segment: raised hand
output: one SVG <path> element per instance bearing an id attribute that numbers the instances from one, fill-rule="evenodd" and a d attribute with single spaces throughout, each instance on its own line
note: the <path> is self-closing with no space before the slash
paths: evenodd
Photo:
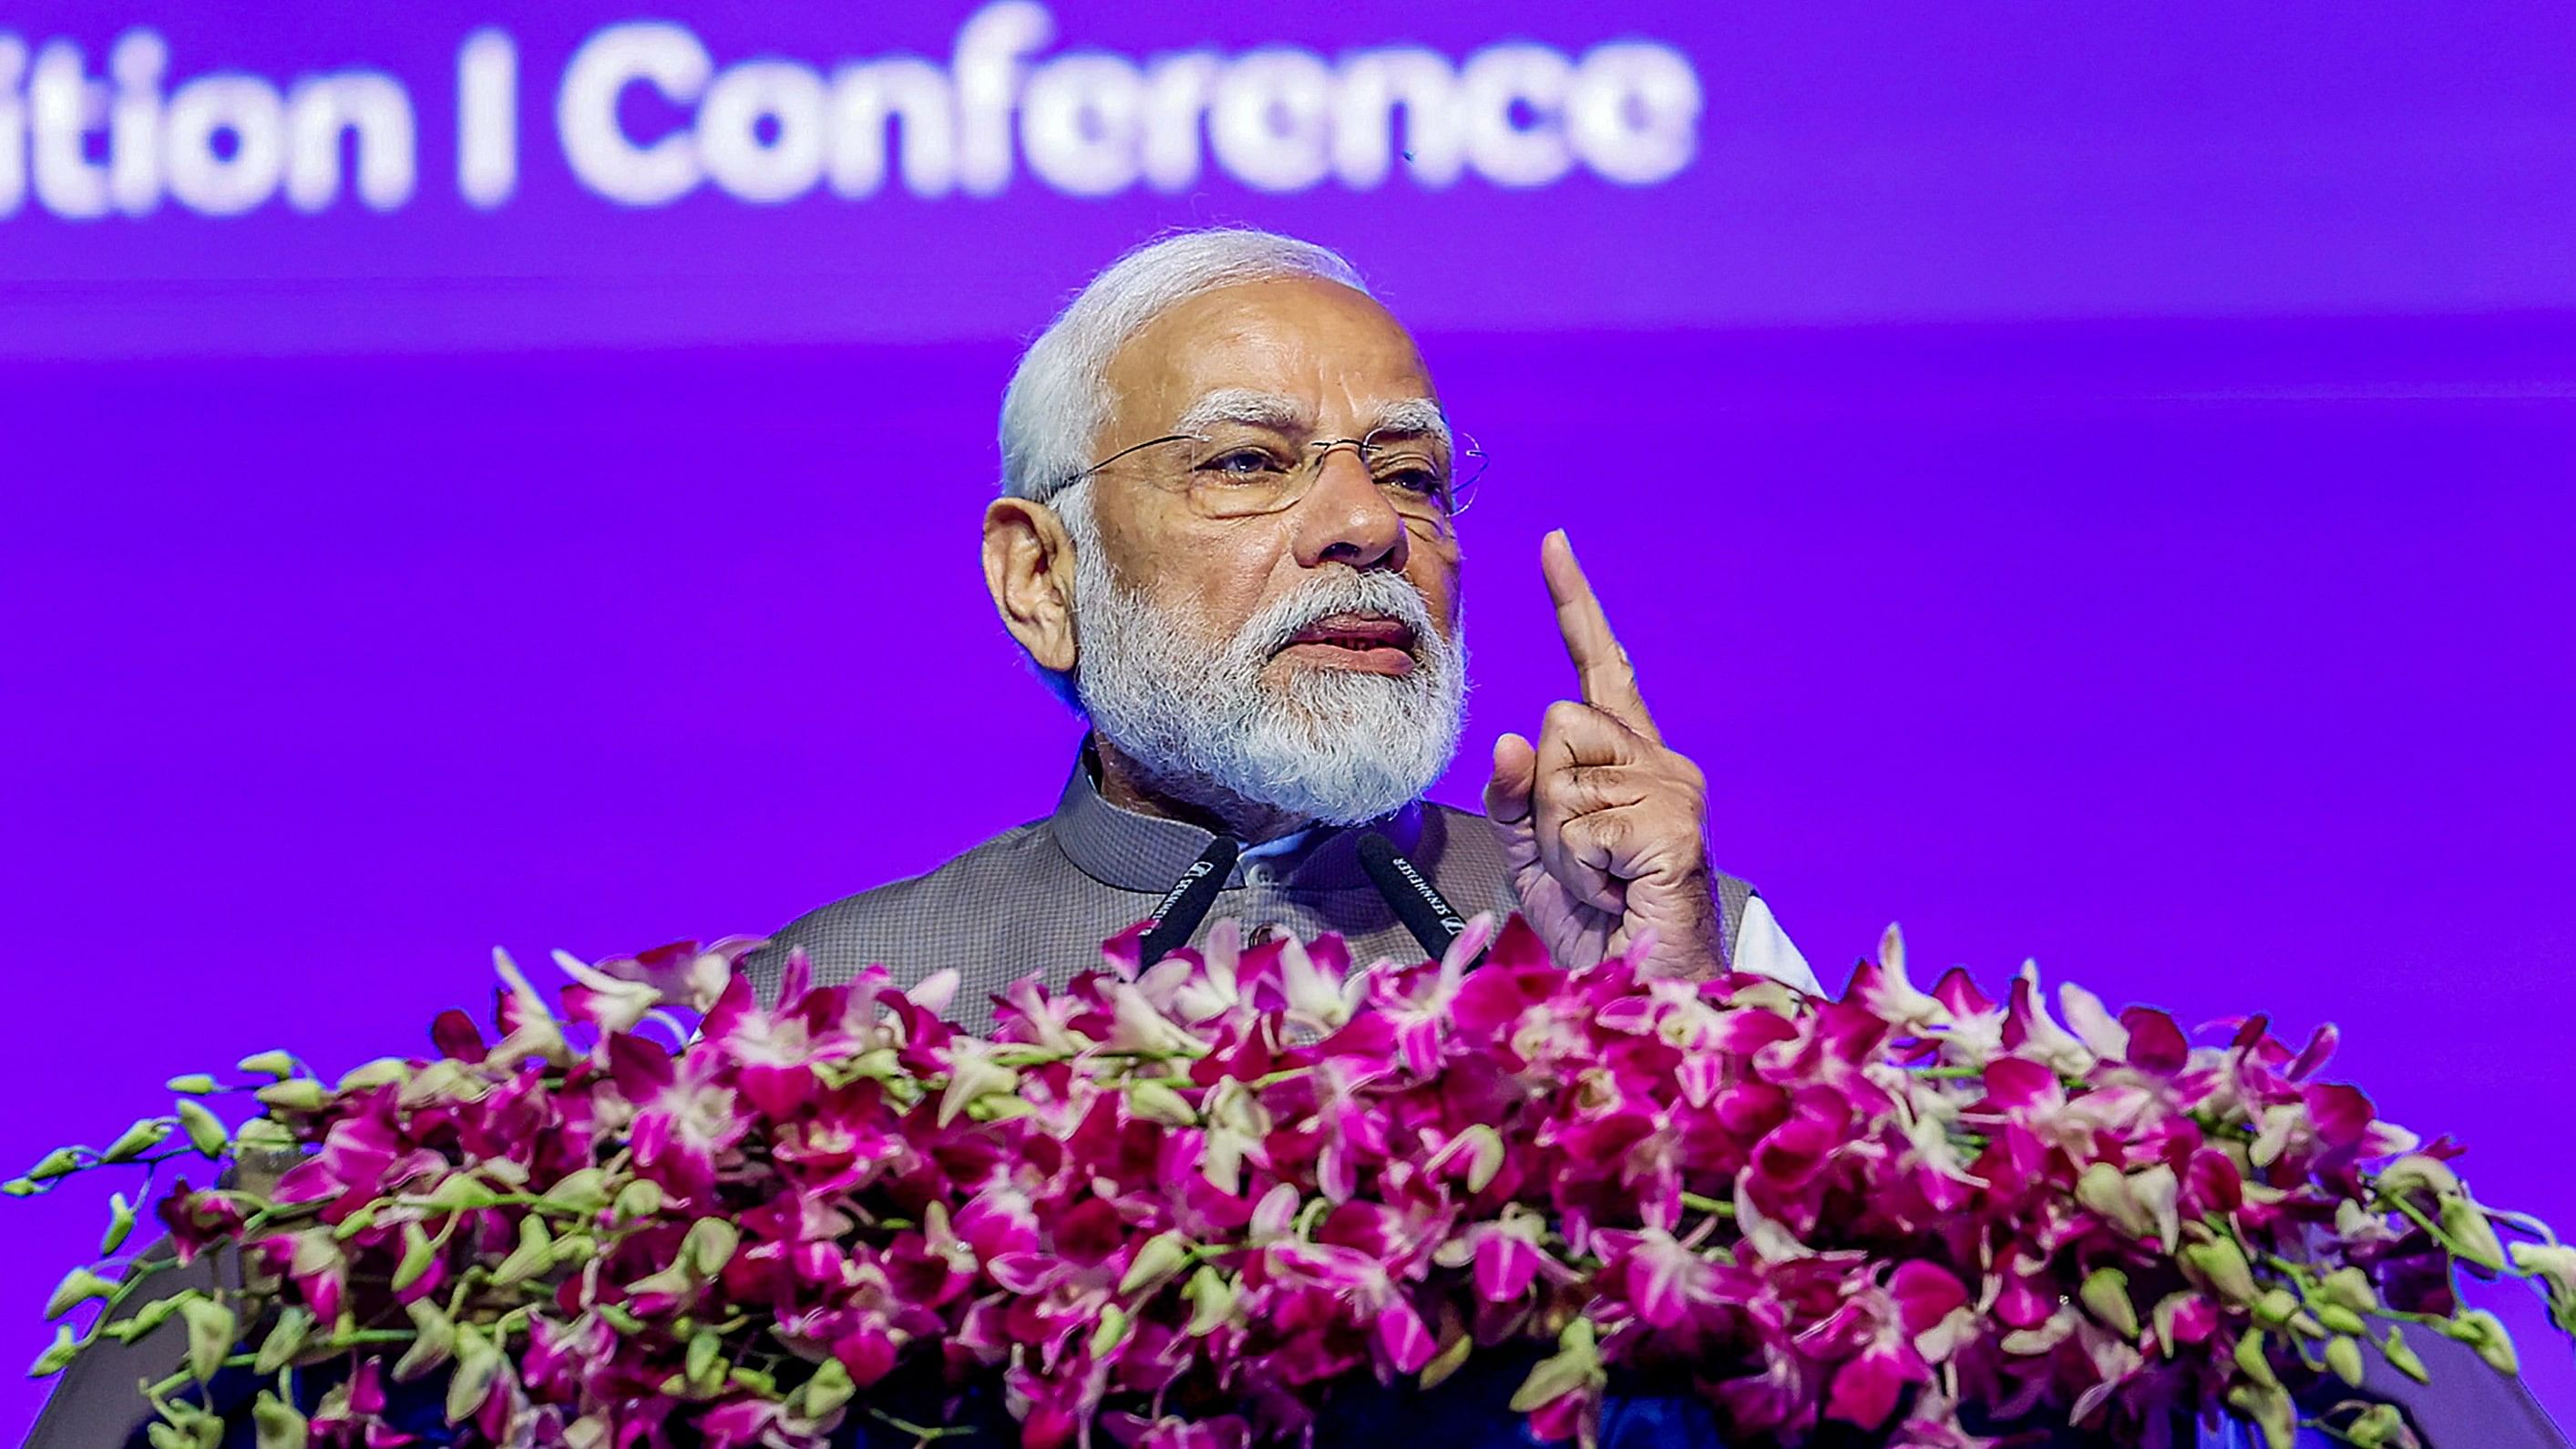
<path id="1" fill-rule="evenodd" d="M 1700 978 L 1723 970 L 1720 915 L 1705 847 L 1706 777 L 1691 760 L 1665 746 L 1639 692 L 1635 674 L 1561 529 L 1542 540 L 1542 567 L 1581 697 L 1549 706 L 1536 744 L 1508 732 L 1497 739 L 1485 803 L 1509 861 L 1525 916 L 1561 963 L 1583 966 L 1620 952 L 1644 930 L 1655 933 L 1649 967 L 1670 974 Z"/>

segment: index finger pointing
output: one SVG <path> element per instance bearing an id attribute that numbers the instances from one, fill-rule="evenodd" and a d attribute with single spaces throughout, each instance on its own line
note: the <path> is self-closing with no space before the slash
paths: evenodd
<path id="1" fill-rule="evenodd" d="M 1661 740 L 1642 699 L 1629 658 L 1612 631 L 1605 612 L 1576 559 L 1564 530 L 1552 530 L 1542 542 L 1542 568 L 1569 658 L 1576 670 L 1582 699 L 1650 741 Z"/>

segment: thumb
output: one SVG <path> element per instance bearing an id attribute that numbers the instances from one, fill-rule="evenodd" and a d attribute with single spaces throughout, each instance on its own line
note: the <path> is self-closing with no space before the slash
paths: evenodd
<path id="1" fill-rule="evenodd" d="M 1535 749 L 1527 739 L 1513 732 L 1498 736 L 1493 751 L 1494 768 L 1483 794 L 1488 817 L 1497 825 L 1518 834 L 1532 832 L 1532 799 L 1538 767 Z"/>

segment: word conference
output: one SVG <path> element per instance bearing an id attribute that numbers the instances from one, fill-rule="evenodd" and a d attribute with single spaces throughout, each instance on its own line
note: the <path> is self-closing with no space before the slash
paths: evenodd
<path id="1" fill-rule="evenodd" d="M 917 198 L 1000 196 L 1024 173 L 1055 194 L 1092 199 L 1145 188 L 1170 194 L 1219 178 L 1257 191 L 1288 194 L 1330 184 L 1368 192 L 1402 172 L 1429 189 L 1473 177 L 1504 188 L 1546 187 L 1582 172 L 1620 186 L 1654 186 L 1685 171 L 1695 154 L 1703 89 L 1681 50 L 1649 39 L 1614 39 L 1577 52 L 1521 39 L 1450 51 L 1413 42 L 1325 52 L 1291 45 L 1186 48 L 1137 56 L 1079 44 L 1061 48 L 1056 16 L 1035 0 L 996 0 L 966 17 L 946 58 L 896 52 L 820 64 L 770 53 L 722 58 L 690 26 L 669 20 L 620 21 L 593 30 L 571 49 L 551 87 L 553 138 L 571 178 L 588 194 L 625 208 L 663 207 L 702 191 L 765 206 L 821 194 L 856 202 L 896 188 Z M 79 39 L 0 33 L 0 216 L 85 221 L 174 210 L 232 218 L 277 205 L 312 214 L 351 204 L 390 213 L 421 192 L 427 132 L 412 82 L 385 68 L 340 67 L 276 77 L 236 69 L 188 67 L 162 32 L 140 25 L 116 35 L 96 61 Z M 485 26 L 461 39 L 452 76 L 455 194 L 472 208 L 497 209 L 519 195 L 529 98 L 520 41 L 507 29 Z"/>

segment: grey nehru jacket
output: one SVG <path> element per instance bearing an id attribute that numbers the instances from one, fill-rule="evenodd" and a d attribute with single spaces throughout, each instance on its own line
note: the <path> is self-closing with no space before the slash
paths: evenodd
<path id="1" fill-rule="evenodd" d="M 1213 841 L 1211 832 L 1184 822 L 1143 815 L 1110 803 L 1097 792 L 1087 747 L 1051 816 L 1002 833 L 929 872 L 838 900 L 788 923 L 745 967 L 765 997 L 774 994 L 789 951 L 801 947 L 814 965 L 816 984 L 844 983 L 869 963 L 884 963 L 901 985 L 951 966 L 963 977 L 951 1013 L 969 1027 L 990 1026 L 991 996 L 1032 972 L 1057 985 L 1098 964 L 1100 943 L 1144 919 Z M 1362 829 L 1318 828 L 1285 850 L 1240 861 L 1196 935 L 1221 918 L 1242 921 L 1249 939 L 1271 926 L 1309 938 L 1331 930 L 1347 939 L 1356 962 L 1424 954 L 1359 866 L 1356 848 Z M 1483 816 L 1420 801 L 1373 828 L 1425 872 L 1461 915 L 1512 911 L 1518 904 L 1499 842 Z M 1731 952 L 1751 889 L 1740 879 L 1718 876 L 1725 949 Z"/>

